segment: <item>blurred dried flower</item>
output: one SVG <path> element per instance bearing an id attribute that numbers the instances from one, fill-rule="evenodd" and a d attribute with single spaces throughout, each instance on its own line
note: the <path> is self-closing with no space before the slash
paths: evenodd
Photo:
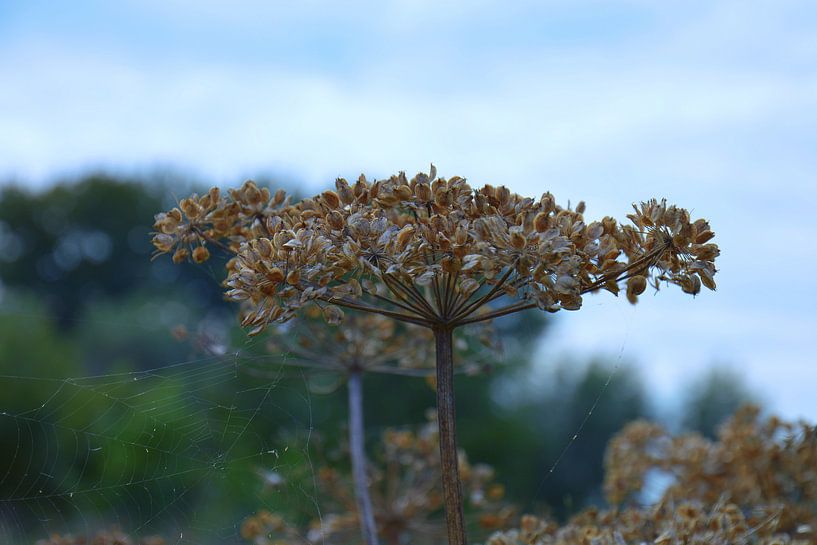
<path id="1" fill-rule="evenodd" d="M 720 504 L 706 508 L 697 503 L 683 502 L 677 505 L 661 504 L 652 508 L 630 508 L 623 510 L 600 511 L 590 508 L 574 517 L 562 527 L 551 521 L 530 516 L 523 517 L 521 528 L 495 533 L 487 540 L 486 545 L 639 545 L 649 543 L 660 545 L 711 545 L 715 544 L 768 545 L 809 545 L 814 542 L 808 535 L 790 534 L 779 531 L 770 520 L 753 527 L 738 507 L 733 504 Z"/>
<path id="2" fill-rule="evenodd" d="M 48 538 L 36 541 L 35 545 L 166 545 L 166 541 L 160 537 L 156 536 L 150 536 L 139 539 L 133 538 L 115 527 L 109 530 L 102 530 L 91 536 L 86 536 L 62 535 L 54 534 Z"/>
<path id="3" fill-rule="evenodd" d="M 323 308 L 313 305 L 308 307 L 296 318 L 284 325 L 267 330 L 267 348 L 270 353 L 283 357 L 283 363 L 321 371 L 338 373 L 371 372 L 410 376 L 434 376 L 434 337 L 430 330 L 375 314 L 353 311 L 345 313 L 342 324 L 327 324 L 325 314 L 338 307 L 328 306 Z M 457 338 L 454 347 L 461 373 L 477 374 L 485 365 L 494 363 L 500 354 L 499 341 L 490 325 L 480 323 L 469 327 L 463 335 Z M 267 375 L 267 358 L 261 357 L 250 363 L 249 373 Z"/>
<path id="4" fill-rule="evenodd" d="M 808 545 L 817 542 L 817 428 L 804 422 L 788 423 L 774 417 L 762 420 L 756 407 L 746 406 L 722 427 L 718 441 L 711 442 L 695 434 L 672 437 L 658 425 L 643 420 L 628 425 L 608 445 L 605 487 L 610 502 L 632 504 L 650 472 L 657 470 L 671 474 L 674 480 L 657 503 L 650 507 L 630 505 L 603 511 L 587 508 L 562 526 L 550 521 L 529 516 L 523 517 L 520 528 L 494 534 L 486 545 L 613 545 L 649 543 L 673 545 L 691 544 Z"/>
<path id="5" fill-rule="evenodd" d="M 689 434 L 673 437 L 660 426 L 642 421 L 630 424 L 610 442 L 606 457 L 605 491 L 610 503 L 634 502 L 649 472 L 657 470 L 673 476 L 673 480 L 663 495 L 662 502 L 699 501 L 706 507 L 729 501 L 750 513 L 747 520 L 752 527 L 774 516 L 776 529 L 794 534 L 800 525 L 817 528 L 817 430 L 811 424 L 786 422 L 774 417 L 762 419 L 757 407 L 746 405 L 721 427 L 717 441 L 710 441 L 697 434 Z"/>

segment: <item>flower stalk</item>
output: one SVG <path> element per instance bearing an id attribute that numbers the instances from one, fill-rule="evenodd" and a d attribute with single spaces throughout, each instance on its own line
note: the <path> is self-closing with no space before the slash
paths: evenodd
<path id="1" fill-rule="evenodd" d="M 347 380 L 349 419 L 349 445 L 355 493 L 362 534 L 367 545 L 378 545 L 378 535 L 371 498 L 369 491 L 365 450 L 362 381 L 362 372 L 358 369 L 353 369 L 350 373 Z"/>
<path id="2" fill-rule="evenodd" d="M 454 389 L 453 354 L 453 332 L 450 327 L 443 326 L 434 329 L 436 353 L 436 395 L 443 493 L 449 545 L 464 545 L 466 541 L 461 481 L 459 476 L 456 428 L 456 410 Z"/>

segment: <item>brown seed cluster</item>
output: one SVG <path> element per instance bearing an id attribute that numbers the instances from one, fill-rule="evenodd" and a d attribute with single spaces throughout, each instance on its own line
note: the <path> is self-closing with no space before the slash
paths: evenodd
<path id="1" fill-rule="evenodd" d="M 244 520 L 241 525 L 240 532 L 241 537 L 255 545 L 312 545 L 305 535 L 295 526 L 289 523 L 280 515 L 264 510 L 260 510 L 254 515 Z"/>
<path id="2" fill-rule="evenodd" d="M 650 472 L 659 471 L 673 476 L 673 481 L 663 494 L 663 502 L 675 502 L 685 500 L 698 501 L 707 506 L 730 502 L 751 513 L 747 520 L 751 526 L 760 524 L 769 517 L 775 517 L 775 527 L 782 531 L 795 533 L 803 524 L 817 531 L 817 428 L 804 422 L 790 423 L 774 417 L 762 419 L 756 406 L 745 406 L 720 429 L 717 441 L 710 441 L 696 434 L 690 434 L 673 437 L 658 425 L 642 421 L 631 424 L 611 441 L 606 457 L 605 491 L 611 503 L 619 504 L 633 501 Z"/>
<path id="3" fill-rule="evenodd" d="M 102 530 L 91 536 L 59 535 L 55 534 L 46 539 L 38 540 L 34 545 L 166 545 L 167 541 L 157 536 L 152 536 L 139 539 L 134 538 L 116 528 L 108 530 Z"/>
<path id="4" fill-rule="evenodd" d="M 588 509 L 561 526 L 551 521 L 527 515 L 523 517 L 519 529 L 496 533 L 487 540 L 486 545 L 640 545 L 644 544 L 667 545 L 810 545 L 814 543 L 810 534 L 789 534 L 776 530 L 773 518 L 765 524 L 753 526 L 743 511 L 734 504 L 720 504 L 706 508 L 695 502 L 683 502 L 673 505 L 663 504 L 650 508 L 630 508 L 622 510 L 598 511 L 594 509 Z"/>
<path id="5" fill-rule="evenodd" d="M 385 543 L 406 543 L 435 545 L 445 541 L 446 527 L 442 512 L 442 492 L 440 484 L 439 440 L 434 414 L 429 414 L 429 422 L 416 432 L 404 430 L 386 430 L 383 436 L 379 464 L 372 464 L 370 487 L 378 532 Z M 245 520 L 242 526 L 242 537 L 256 545 L 321 543 L 344 545 L 360 542 L 359 524 L 351 479 L 333 467 L 323 466 L 317 470 L 322 516 L 301 533 L 277 515 L 263 511 Z M 459 466 L 466 500 L 466 518 L 485 533 L 508 526 L 514 515 L 513 509 L 504 502 L 504 486 L 494 481 L 494 469 L 482 464 L 471 464 L 464 452 L 460 452 Z"/>
<path id="6" fill-rule="evenodd" d="M 804 422 L 790 423 L 774 417 L 761 419 L 757 407 L 746 406 L 722 427 L 717 441 L 710 441 L 696 434 L 673 437 L 658 425 L 643 420 L 630 424 L 611 441 L 607 451 L 605 489 L 609 502 L 619 507 L 603 511 L 591 508 L 579 513 L 562 527 L 551 521 L 530 516 L 523 517 L 520 528 L 496 534 L 488 540 L 487 545 L 619 545 L 649 543 L 664 545 L 700 544 L 805 545 L 817 542 L 817 428 Z M 643 489 L 650 473 L 657 471 L 672 476 L 672 482 L 655 505 L 649 507 L 637 506 L 638 495 Z"/>
<path id="7" fill-rule="evenodd" d="M 584 219 L 584 202 L 572 209 L 558 206 L 549 192 L 536 199 L 516 195 L 504 186 L 470 187 L 462 177 L 438 178 L 433 168 L 410 179 L 403 174 L 372 182 L 361 176 L 354 184 L 338 178 L 334 189 L 292 204 L 282 191 L 273 193 L 250 182 L 224 195 L 216 189 L 201 197 L 195 195 L 181 201 L 178 207 L 156 216 L 154 244 L 159 253 L 172 253 L 175 261 L 205 261 L 214 246 L 235 255 L 228 265 L 227 296 L 246 305 L 242 323 L 255 335 L 272 322 L 285 322 L 310 303 L 318 303 L 331 323 L 343 317 L 340 307 L 374 312 L 427 327 L 442 324 L 453 327 L 535 307 L 550 311 L 579 309 L 584 294 L 604 289 L 617 294 L 624 284 L 631 303 L 651 284 L 657 288 L 662 281 L 678 285 L 687 293 L 698 294 L 702 285 L 714 290 L 715 259 L 720 252 L 710 240 L 714 236 L 706 220 L 691 220 L 687 211 L 655 199 L 641 204 L 628 216 L 632 225 L 621 225 L 611 217 L 589 222 Z M 513 302 L 501 308 L 486 306 L 503 297 Z"/>

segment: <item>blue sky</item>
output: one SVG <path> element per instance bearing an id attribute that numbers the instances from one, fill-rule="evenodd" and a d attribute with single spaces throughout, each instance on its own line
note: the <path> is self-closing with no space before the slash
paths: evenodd
<path id="1" fill-rule="evenodd" d="M 129 172 L 171 165 L 218 185 L 235 185 L 248 176 L 281 173 L 317 190 L 339 176 L 385 176 L 398 170 L 418 171 L 434 161 L 442 175 L 464 175 L 474 183 L 503 183 L 524 194 L 552 191 L 561 202 L 587 200 L 589 216 L 624 216 L 633 201 L 662 196 L 711 220 L 723 252 L 718 292 L 691 299 L 669 290 L 634 307 L 608 297 L 590 297 L 581 312 L 562 314 L 542 350 L 543 365 L 558 354 L 605 355 L 637 361 L 656 393 L 672 404 L 680 387 L 714 362 L 729 363 L 783 415 L 817 417 L 817 359 L 812 338 L 817 327 L 815 290 L 801 279 L 817 266 L 814 212 L 817 186 L 817 5 L 810 1 L 568 2 L 247 2 L 165 1 L 64 3 L 2 0 L 0 4 L 0 178 L 35 185 L 92 168 Z"/>

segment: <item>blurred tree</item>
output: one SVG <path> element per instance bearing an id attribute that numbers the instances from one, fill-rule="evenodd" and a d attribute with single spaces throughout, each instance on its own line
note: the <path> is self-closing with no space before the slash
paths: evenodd
<path id="1" fill-rule="evenodd" d="M 29 290 L 44 300 L 56 317 L 61 329 L 71 326 L 91 301 L 111 297 L 120 297 L 141 287 L 148 288 L 156 295 L 172 283 L 183 287 L 183 298 L 220 305 L 221 293 L 210 289 L 205 275 L 222 268 L 216 267 L 206 272 L 192 267 L 175 268 L 162 261 L 151 262 L 147 257 L 152 251 L 149 233 L 152 229 L 153 213 L 164 204 L 162 195 L 172 194 L 166 188 L 102 174 L 91 174 L 72 183 L 60 183 L 42 192 L 33 192 L 14 186 L 0 188 L 0 278 L 6 287 Z"/>
<path id="2" fill-rule="evenodd" d="M 602 503 L 603 454 L 606 443 L 624 424 L 647 414 L 646 396 L 640 378 L 631 367 L 625 366 L 612 370 L 609 363 L 594 361 L 584 365 L 571 361 L 561 361 L 545 365 L 529 359 L 527 365 L 520 365 L 514 374 L 497 379 L 494 398 L 500 401 L 491 411 L 495 420 L 499 414 L 502 420 L 485 427 L 481 433 L 493 435 L 492 440 L 482 443 L 481 448 L 470 446 L 475 460 L 484 461 L 498 468 L 499 479 L 508 486 L 509 495 L 528 508 L 551 510 L 556 517 L 564 517 L 587 505 Z"/>
<path id="3" fill-rule="evenodd" d="M 683 407 L 682 424 L 684 428 L 690 431 L 696 431 L 707 437 L 712 439 L 716 438 L 719 426 L 735 413 L 737 409 L 743 405 L 757 403 L 756 397 L 747 387 L 741 375 L 731 369 L 721 366 L 715 366 L 688 386 Z"/>
<path id="4" fill-rule="evenodd" d="M 553 396 L 550 400 L 543 400 L 537 407 L 543 435 L 549 439 L 540 465 L 547 470 L 558 460 L 553 470 L 540 485 L 540 498 L 554 508 L 556 515 L 564 516 L 589 504 L 600 504 L 603 500 L 600 483 L 604 479 L 603 454 L 609 439 L 630 421 L 647 415 L 646 395 L 640 378 L 633 368 L 625 365 L 613 370 L 608 362 L 594 361 L 578 372 L 572 371 L 569 363 L 561 363 L 557 368 Z M 546 420 L 555 416 L 555 423 L 548 425 Z M 609 379 L 609 387 L 604 389 Z"/>

